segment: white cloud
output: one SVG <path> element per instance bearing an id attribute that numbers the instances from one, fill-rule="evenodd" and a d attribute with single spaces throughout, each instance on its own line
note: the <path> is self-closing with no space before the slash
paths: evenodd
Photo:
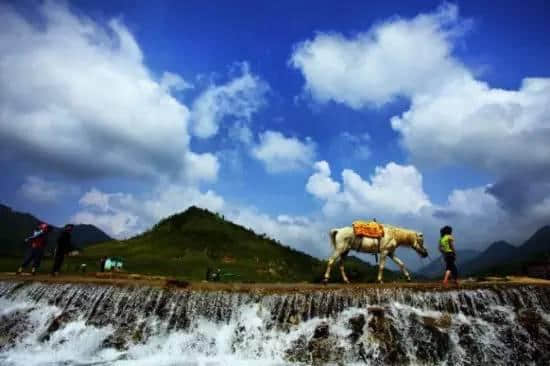
<path id="1" fill-rule="evenodd" d="M 391 162 L 384 167 L 376 167 L 374 175 L 370 177 L 370 182 L 365 180 L 353 170 L 345 169 L 342 173 L 342 190 L 335 190 L 340 184 L 331 178 L 328 163 L 323 161 L 316 164 L 318 172 L 312 175 L 307 183 L 306 190 L 316 197 L 325 201 L 324 212 L 330 216 L 340 215 L 344 212 L 362 213 L 372 215 L 376 213 L 389 215 L 400 214 L 419 214 L 423 208 L 431 206 L 431 202 L 423 190 L 422 183 L 422 176 L 414 166 L 404 166 Z"/>
<path id="2" fill-rule="evenodd" d="M 518 90 L 506 90 L 495 88 L 482 81 L 453 54 L 454 44 L 468 26 L 468 21 L 459 17 L 457 5 L 445 4 L 432 13 L 421 14 L 411 19 L 393 18 L 374 26 L 366 32 L 350 37 L 335 33 L 318 33 L 314 39 L 296 45 L 289 64 L 301 71 L 305 79 L 304 87 L 317 102 L 335 101 L 355 109 L 385 104 L 398 97 L 406 97 L 412 104 L 402 115 L 391 117 L 391 125 L 400 135 L 402 146 L 410 153 L 411 161 L 419 166 L 464 165 L 489 173 L 495 180 L 490 192 L 509 209 L 518 213 L 529 211 L 531 207 L 547 197 L 547 187 L 550 180 L 547 167 L 550 154 L 550 137 L 548 105 L 550 105 L 550 78 L 525 78 Z"/>
<path id="3" fill-rule="evenodd" d="M 490 186 L 485 186 L 481 187 L 460 190 L 459 188 L 452 191 L 448 198 L 447 209 L 454 212 L 469 216 L 476 215 L 483 216 L 491 213 L 493 214 L 497 211 L 501 211 L 498 205 L 498 200 L 492 195 L 487 192 Z"/>
<path id="4" fill-rule="evenodd" d="M 25 182 L 20 187 L 18 192 L 27 199 L 32 201 L 46 203 L 51 203 L 59 201 L 62 198 L 69 195 L 73 195 L 78 193 L 78 187 L 65 183 L 60 182 L 48 181 L 40 177 L 34 176 L 29 176 L 25 178 Z"/>
<path id="5" fill-rule="evenodd" d="M 184 91 L 182 90 L 193 88 L 193 85 L 185 81 L 180 75 L 169 72 L 164 72 L 161 78 L 160 83 L 161 88 L 167 92 L 176 91 Z"/>
<path id="6" fill-rule="evenodd" d="M 156 176 L 160 174 L 193 174 L 193 170 L 185 165 L 189 151 L 189 136 L 187 130 L 190 111 L 169 93 L 187 86 L 181 77 L 172 73 L 164 73 L 160 82 L 152 78 L 152 72 L 144 65 L 142 51 L 130 31 L 117 19 L 103 25 L 83 16 L 76 16 L 64 5 L 54 2 L 46 2 L 38 6 L 38 25 L 31 24 L 25 17 L 7 5 L 0 5 L 0 137 L 4 149 L 17 151 L 19 156 L 71 175 L 101 176 L 110 175 Z"/>
<path id="7" fill-rule="evenodd" d="M 203 207 L 215 211 L 220 211 L 224 206 L 224 199 L 211 190 L 202 193 L 197 187 L 172 184 L 159 184 L 150 195 L 142 197 L 127 193 L 105 193 L 94 188 L 84 194 L 79 202 L 82 209 L 71 218 L 72 222 L 91 224 L 95 225 L 116 238 L 125 238 L 139 233 L 149 228 L 164 218 L 183 211 L 192 205 Z"/>
<path id="8" fill-rule="evenodd" d="M 284 215 L 280 215 L 273 217 L 253 207 L 227 207 L 224 212 L 226 218 L 245 227 L 253 229 L 256 233 L 260 234 L 264 233 L 284 244 L 305 252 L 311 255 L 326 257 L 330 247 L 327 234 L 328 230 L 327 226 L 323 221 L 315 220 L 301 216 Z"/>
<path id="9" fill-rule="evenodd" d="M 317 161 L 314 165 L 316 172 L 311 176 L 310 176 L 306 185 L 306 191 L 318 198 L 323 199 L 327 199 L 332 196 L 339 192 L 340 188 L 340 184 L 332 180 L 331 175 L 329 164 L 325 161 Z"/>
<path id="10" fill-rule="evenodd" d="M 304 142 L 294 137 L 286 137 L 281 133 L 277 131 L 271 131 L 269 130 L 259 135 L 259 143 L 251 148 L 251 156 L 262 162 L 269 173 L 278 173 L 291 171 L 301 169 L 310 166 L 315 156 L 315 144 L 310 138 L 306 138 Z"/>
<path id="11" fill-rule="evenodd" d="M 257 76 L 252 74 L 247 63 L 241 63 L 241 75 L 222 85 L 212 85 L 205 91 L 194 101 L 192 109 L 192 128 L 194 135 L 203 138 L 207 138 L 215 135 L 218 131 L 220 124 L 224 118 L 231 117 L 241 120 L 250 121 L 252 115 L 260 109 L 265 103 L 265 95 L 269 89 L 269 86 Z"/>
<path id="12" fill-rule="evenodd" d="M 525 79 L 520 89 L 513 91 L 491 88 L 485 83 L 469 78 L 463 78 L 459 80 L 452 80 L 439 92 L 415 97 L 409 110 L 398 117 L 393 117 L 391 121 L 393 128 L 401 134 L 403 146 L 409 151 L 414 159 L 424 164 L 443 163 L 465 163 L 490 172 L 502 177 L 542 169 L 548 166 L 548 159 L 550 155 L 550 135 L 548 111 L 550 100 L 550 79 L 537 78 Z"/>
<path id="13" fill-rule="evenodd" d="M 358 34 L 349 38 L 337 33 L 318 33 L 313 40 L 308 40 L 296 45 L 289 62 L 291 66 L 300 70 L 305 79 L 305 89 L 319 102 L 333 101 L 345 104 L 353 108 L 360 108 L 370 105 L 380 105 L 388 102 L 399 96 L 410 96 L 435 87 L 451 75 L 460 75 L 463 71 L 460 65 L 451 56 L 452 44 L 448 41 L 461 32 L 465 24 L 459 20 L 457 6 L 447 4 L 439 8 L 435 13 L 419 15 L 411 20 L 396 18 L 376 25 L 367 32 Z"/>

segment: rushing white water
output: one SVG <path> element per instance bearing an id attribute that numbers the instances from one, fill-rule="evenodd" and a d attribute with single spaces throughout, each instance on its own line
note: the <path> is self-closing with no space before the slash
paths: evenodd
<path id="1" fill-rule="evenodd" d="M 335 364 L 340 365 L 426 364 L 431 365 L 527 364 L 546 365 L 550 363 L 550 289 L 535 287 L 497 288 L 465 291 L 425 292 L 403 289 L 330 290 L 308 293 L 262 295 L 249 293 L 197 292 L 139 287 L 118 287 L 85 285 L 0 282 L 0 365 L 275 365 Z"/>

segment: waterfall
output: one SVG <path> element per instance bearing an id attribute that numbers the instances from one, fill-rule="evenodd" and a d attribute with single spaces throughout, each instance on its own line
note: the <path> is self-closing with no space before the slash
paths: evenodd
<path id="1" fill-rule="evenodd" d="M 138 286 L 123 287 L 85 284 L 52 284 L 4 281 L 0 283 L 0 365 L 199 365 L 375 365 L 398 364 L 411 365 L 550 364 L 550 288 L 533 286 L 496 286 L 472 290 L 432 291 L 401 288 L 353 288 L 297 291 L 281 293 L 214 291 L 199 291 Z"/>

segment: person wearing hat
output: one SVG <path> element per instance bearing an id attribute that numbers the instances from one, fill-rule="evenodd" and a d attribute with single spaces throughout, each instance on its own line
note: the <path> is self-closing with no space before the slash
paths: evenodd
<path id="1" fill-rule="evenodd" d="M 65 255 L 75 249 L 71 242 L 71 233 L 74 225 L 68 223 L 63 229 L 57 240 L 57 244 L 55 252 L 54 261 L 51 274 L 54 276 L 58 275 L 64 260 Z"/>
<path id="2" fill-rule="evenodd" d="M 31 236 L 25 239 L 26 243 L 31 243 L 31 247 L 24 260 L 22 264 L 18 269 L 17 274 L 20 274 L 32 261 L 32 275 L 35 275 L 40 265 L 44 252 L 45 247 L 47 243 L 47 234 L 51 231 L 51 227 L 45 223 L 41 223 Z"/>

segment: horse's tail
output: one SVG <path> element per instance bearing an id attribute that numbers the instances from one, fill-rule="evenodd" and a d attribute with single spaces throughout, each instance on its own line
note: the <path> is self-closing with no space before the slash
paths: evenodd
<path id="1" fill-rule="evenodd" d="M 330 241 L 331 239 L 331 244 L 334 249 L 336 248 L 336 234 L 338 233 L 338 229 L 332 229 L 329 231 Z"/>

